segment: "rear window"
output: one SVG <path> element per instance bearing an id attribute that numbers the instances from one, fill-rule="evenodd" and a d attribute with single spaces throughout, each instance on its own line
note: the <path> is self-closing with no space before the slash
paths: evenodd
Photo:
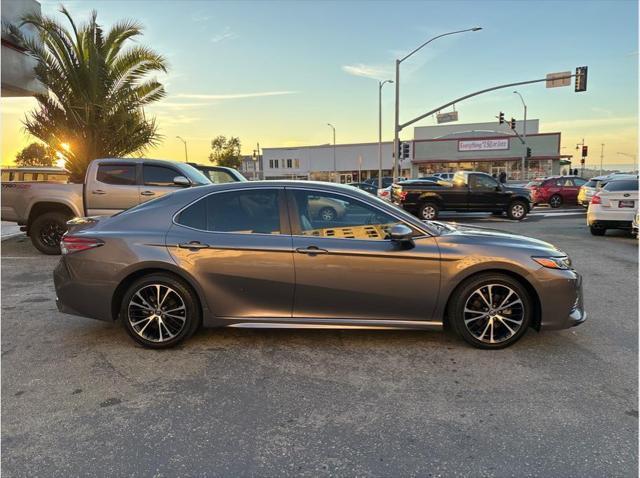
<path id="1" fill-rule="evenodd" d="M 97 180 L 103 183 L 117 185 L 136 185 L 136 166 L 132 164 L 128 165 L 116 165 L 104 164 L 98 166 L 97 176 Z"/>
<path id="2" fill-rule="evenodd" d="M 638 191 L 638 180 L 615 180 L 606 184 L 603 190 L 608 191 Z"/>

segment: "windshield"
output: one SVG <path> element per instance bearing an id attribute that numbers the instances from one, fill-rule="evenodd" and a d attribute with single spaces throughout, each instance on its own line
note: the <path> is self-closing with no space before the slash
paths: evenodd
<path id="1" fill-rule="evenodd" d="M 615 180 L 606 184 L 603 190 L 608 191 L 638 191 L 638 180 Z"/>
<path id="2" fill-rule="evenodd" d="M 191 181 L 197 184 L 205 185 L 213 183 L 200 171 L 192 166 L 188 164 L 180 164 L 179 166 Z"/>

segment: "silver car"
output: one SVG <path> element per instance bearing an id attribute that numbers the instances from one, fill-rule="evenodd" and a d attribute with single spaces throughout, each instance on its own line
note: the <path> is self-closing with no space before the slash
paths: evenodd
<path id="1" fill-rule="evenodd" d="M 158 348 L 173 346 L 192 335 L 201 326 L 413 329 L 440 329 L 450 327 L 472 346 L 494 349 L 514 344 L 529 329 L 563 329 L 582 323 L 586 317 L 582 303 L 581 279 L 566 254 L 544 241 L 491 230 L 420 221 L 402 209 L 354 188 L 327 183 L 267 181 L 236 183 L 184 189 L 140 205 L 111 217 L 83 218 L 72 221 L 62 241 L 63 256 L 53 275 L 59 311 L 106 321 L 121 320 L 131 337 L 144 346 Z M 315 201 L 344 203 L 344 215 L 330 218 L 312 214 Z"/>

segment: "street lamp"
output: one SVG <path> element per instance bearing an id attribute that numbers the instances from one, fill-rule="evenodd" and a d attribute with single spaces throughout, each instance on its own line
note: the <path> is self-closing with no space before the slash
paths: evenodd
<path id="1" fill-rule="evenodd" d="M 185 151 L 185 162 L 188 162 L 187 146 L 187 142 L 180 136 L 176 136 L 176 138 L 183 142 Z"/>
<path id="2" fill-rule="evenodd" d="M 634 162 L 635 165 L 636 163 L 636 155 L 634 155 L 622 152 L 617 152 L 618 155 L 626 156 L 632 158 Z"/>
<path id="3" fill-rule="evenodd" d="M 433 41 L 442 37 L 455 34 L 482 30 L 481 26 L 473 28 L 445 33 L 434 37 L 425 42 L 405 56 L 400 59 L 396 59 L 395 66 L 395 114 L 393 155 L 394 159 L 393 166 L 393 179 L 395 183 L 398 176 L 398 163 L 399 135 L 400 131 L 399 122 L 399 105 L 400 85 L 399 68 L 401 63 L 410 57 L 415 53 Z"/>
<path id="4" fill-rule="evenodd" d="M 513 93 L 518 95 L 523 105 L 524 111 L 524 115 L 523 138 L 525 149 L 527 146 L 526 142 L 527 112 L 527 106 L 522 96 L 518 91 L 514 91 Z M 522 158 L 522 169 L 523 179 L 528 179 L 528 172 L 526 166 L 526 152 Z"/>
<path id="5" fill-rule="evenodd" d="M 335 128 L 331 123 L 327 123 L 327 124 L 331 129 L 332 127 L 333 135 L 333 181 L 338 183 L 337 179 L 336 158 L 336 137 Z"/>
<path id="6" fill-rule="evenodd" d="M 387 83 L 393 83 L 393 80 L 385 80 L 383 81 L 379 81 L 379 140 L 378 157 L 379 161 L 378 182 L 378 189 L 382 189 L 382 90 L 383 86 Z M 361 181 L 361 178 L 358 179 Z"/>

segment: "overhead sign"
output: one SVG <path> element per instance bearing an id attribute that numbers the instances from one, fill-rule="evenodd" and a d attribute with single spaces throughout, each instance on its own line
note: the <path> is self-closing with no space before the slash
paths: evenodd
<path id="1" fill-rule="evenodd" d="M 569 70 L 565 72 L 551 73 L 546 75 L 546 87 L 549 88 L 569 86 L 571 82 L 571 78 L 572 74 Z"/>
<path id="2" fill-rule="evenodd" d="M 501 150 L 509 150 L 509 138 L 504 139 L 461 140 L 458 141 L 458 151 L 478 151 Z"/>
<path id="3" fill-rule="evenodd" d="M 451 122 L 458 121 L 458 112 L 456 111 L 451 111 L 453 112 L 441 113 L 440 113 L 436 115 L 437 121 L 438 124 Z"/>

